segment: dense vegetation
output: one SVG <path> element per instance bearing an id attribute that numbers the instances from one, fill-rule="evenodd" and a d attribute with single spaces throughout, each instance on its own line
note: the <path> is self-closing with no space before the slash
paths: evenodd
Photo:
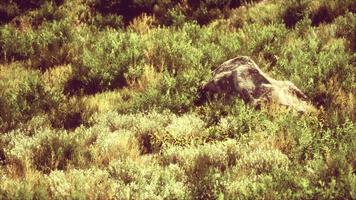
<path id="1" fill-rule="evenodd" d="M 356 115 L 355 108 L 356 80 L 356 2 L 352 0 L 201 0 L 1 0 L 0 5 L 0 199 L 356 199 Z M 285 108 L 269 106 L 257 110 L 237 99 L 233 102 L 211 101 L 202 106 L 195 106 L 196 93 L 201 82 L 209 80 L 211 71 L 221 63 L 238 55 L 250 55 L 264 71 L 277 79 L 290 80 L 306 93 L 319 112 L 301 115 Z"/>

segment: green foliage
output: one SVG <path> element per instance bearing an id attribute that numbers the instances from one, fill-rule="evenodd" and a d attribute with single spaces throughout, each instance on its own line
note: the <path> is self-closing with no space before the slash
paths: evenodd
<path id="1" fill-rule="evenodd" d="M 56 21 L 52 23 L 44 23 L 42 27 L 38 30 L 34 30 L 30 29 L 25 31 L 19 30 L 13 26 L 8 24 L 0 27 L 0 39 L 1 49 L 0 47 L 1 58 L 5 60 L 31 60 L 31 64 L 34 68 L 41 69 L 46 69 L 55 65 L 64 64 L 70 60 L 70 53 L 68 44 L 71 40 L 72 34 L 70 24 L 65 21 Z"/>
<path id="2" fill-rule="evenodd" d="M 40 1 L 32 0 L 5 0 L 1 2 L 0 7 L 0 24 L 6 23 L 10 21 L 17 16 L 22 14 L 22 13 L 30 11 L 34 9 L 38 9 L 39 8 L 48 6 L 49 4 L 53 5 L 58 6 L 64 3 L 64 0 L 38 0 Z"/>
<path id="3" fill-rule="evenodd" d="M 126 1 L 122 0 L 107 1 L 103 0 L 98 0 L 94 2 L 95 9 L 102 13 L 114 13 L 125 16 L 124 17 L 126 22 L 131 20 L 135 17 L 145 12 L 152 12 L 152 9 L 155 3 L 156 2 L 152 0 L 148 1 L 134 0 L 130 0 Z"/>
<path id="4" fill-rule="evenodd" d="M 347 39 L 347 41 L 346 41 L 351 50 L 355 50 L 356 48 L 355 34 L 354 30 L 356 29 L 356 17 L 354 13 L 348 13 L 344 16 L 340 17 L 336 19 L 335 23 L 337 26 L 337 33 L 336 33 L 338 37 L 343 37 Z"/>
<path id="5" fill-rule="evenodd" d="M 8 57 L 16 59 L 21 59 L 28 58 L 30 55 L 34 54 L 34 50 L 32 46 L 33 37 L 33 33 L 32 31 L 21 33 L 14 28 L 14 27 L 7 25 L 1 27 L 1 54 L 2 58 L 7 59 Z"/>
<path id="6" fill-rule="evenodd" d="M 150 14 L 155 14 L 158 18 L 159 22 L 166 25 L 180 24 L 176 21 L 184 18 L 196 21 L 200 24 L 207 24 L 215 19 L 227 17 L 231 10 L 243 4 L 257 2 L 260 0 L 226 0 L 222 1 L 216 0 L 206 0 L 202 1 L 192 0 L 185 1 L 161 0 L 152 0 L 148 1 L 134 0 L 123 1 L 123 0 L 108 1 L 102 0 L 97 0 L 94 4 L 95 10 L 96 10 L 103 14 L 118 14 L 124 17 L 126 24 L 134 18 L 143 14 L 143 13 Z"/>
<path id="7" fill-rule="evenodd" d="M 114 0 L 33 1 L 9 0 L 0 4 L 0 199 L 355 199 L 356 195 L 355 82 L 355 1 L 345 0 L 242 1 L 238 0 L 170 1 Z M 248 55 L 269 75 L 280 80 L 290 80 L 306 93 L 310 102 L 317 108 L 315 113 L 300 114 L 276 105 L 255 108 L 238 99 L 230 101 L 216 98 L 200 106 L 194 104 L 199 86 L 211 78 L 211 72 L 223 62 L 238 55 Z"/>
<path id="8" fill-rule="evenodd" d="M 174 165 L 171 165 L 165 168 L 154 166 L 144 163 L 136 163 L 129 160 L 123 161 L 110 163 L 109 169 L 109 173 L 111 177 L 118 183 L 117 189 L 116 198 L 121 199 L 128 199 L 132 198 L 139 199 L 155 199 L 159 198 L 166 199 L 184 199 L 188 198 L 187 187 L 184 183 L 186 178 L 184 174 L 180 168 Z"/>
<path id="9" fill-rule="evenodd" d="M 308 10 L 308 3 L 311 1 L 305 0 L 294 0 L 292 1 L 288 1 L 285 6 L 286 8 L 283 15 L 283 20 L 287 27 L 291 28 L 295 26 L 296 25 L 298 21 L 302 20 L 307 14 Z"/>
<path id="10" fill-rule="evenodd" d="M 229 140 L 225 142 L 217 144 L 208 144 L 203 146 L 183 148 L 179 147 L 168 148 L 163 154 L 161 158 L 162 165 L 169 165 L 170 163 L 177 164 L 184 169 L 187 176 L 190 189 L 194 198 L 199 199 L 217 199 L 223 192 L 225 185 L 221 172 L 223 172 L 230 166 L 235 164 L 237 159 L 240 157 L 239 149 L 234 141 Z"/>
<path id="11" fill-rule="evenodd" d="M 349 11 L 354 13 L 356 10 L 355 5 L 356 7 L 356 3 L 353 1 L 348 0 L 344 1 L 337 0 L 332 2 L 328 1 L 321 1 L 321 2 L 317 8 L 312 12 L 310 17 L 313 25 L 318 25 L 322 23 L 330 23 L 336 18 L 341 15 L 343 15 Z"/>
<path id="12" fill-rule="evenodd" d="M 9 65 L 4 65 L 0 66 L 0 109 L 0 130 L 4 131 L 15 127 L 17 123 L 21 122 L 25 122 L 37 113 L 41 112 L 46 110 L 51 101 L 44 89 L 39 73 L 35 71 L 27 70 L 21 67 L 21 63 L 16 63 Z"/>
<path id="13" fill-rule="evenodd" d="M 124 75 L 130 67 L 134 67 L 141 64 L 142 56 L 141 51 L 142 53 L 143 44 L 141 43 L 137 34 L 129 33 L 117 32 L 110 30 L 99 34 L 95 37 L 91 38 L 86 47 L 82 51 L 81 57 L 75 60 L 74 65 L 72 78 L 68 82 L 66 89 L 67 93 L 73 94 L 81 91 L 87 94 L 92 94 L 107 89 L 111 89 L 125 86 L 127 83 Z"/>
<path id="14" fill-rule="evenodd" d="M 79 141 L 81 139 L 79 134 L 71 136 L 64 132 L 65 133 L 47 133 L 47 136 L 45 136 L 39 140 L 36 147 L 34 147 L 33 154 L 33 160 L 35 168 L 41 171 L 46 174 L 54 170 L 63 170 L 67 169 L 71 165 L 85 165 L 81 163 L 82 159 L 81 156 L 89 156 L 91 155 L 81 152 L 85 151 L 83 148 L 83 143 Z"/>
<path id="15" fill-rule="evenodd" d="M 122 16 L 118 15 L 115 15 L 111 14 L 103 16 L 103 15 L 99 13 L 94 17 L 93 21 L 93 25 L 99 28 L 104 29 L 108 27 L 113 28 L 119 28 L 124 26 Z"/>

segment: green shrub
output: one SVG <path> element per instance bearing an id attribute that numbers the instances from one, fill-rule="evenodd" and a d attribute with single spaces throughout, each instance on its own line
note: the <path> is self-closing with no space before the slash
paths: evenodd
<path id="1" fill-rule="evenodd" d="M 337 151 L 329 157 L 327 157 L 325 161 L 317 160 L 317 159 L 310 163 L 309 168 L 315 172 L 313 173 L 307 173 L 309 180 L 311 180 L 311 185 L 314 189 L 314 196 L 319 199 L 341 198 L 352 199 L 354 194 L 354 187 L 352 184 L 354 183 L 355 177 L 352 173 L 352 168 L 350 164 L 346 161 L 344 152 Z"/>
<path id="2" fill-rule="evenodd" d="M 111 14 L 105 15 L 103 16 L 102 14 L 98 13 L 94 18 L 92 24 L 96 27 L 101 28 L 99 29 L 104 29 L 109 27 L 110 28 L 114 28 L 118 29 L 119 28 L 124 27 L 122 16 L 115 15 Z"/>
<path id="3" fill-rule="evenodd" d="M 115 190 L 117 185 L 113 180 L 109 179 L 109 175 L 107 171 L 101 170 L 96 168 L 84 169 L 86 170 L 78 169 L 74 169 L 66 172 L 62 171 L 53 171 L 47 176 L 45 178 L 47 186 L 47 190 L 50 191 L 51 199 L 113 199 L 115 194 Z M 95 188 L 95 190 L 92 189 Z"/>
<path id="4" fill-rule="evenodd" d="M 196 173 L 204 172 L 208 169 L 205 168 L 215 168 L 223 171 L 232 165 L 235 165 L 237 161 L 241 156 L 240 148 L 239 147 L 234 140 L 226 140 L 226 141 L 214 143 L 210 143 L 202 145 L 193 145 L 185 147 L 175 146 L 163 150 L 162 155 L 160 158 L 160 162 L 162 165 L 177 164 L 189 174 L 192 175 Z M 192 176 L 191 178 L 195 178 L 199 179 L 200 176 Z"/>
<path id="5" fill-rule="evenodd" d="M 35 41 L 33 41 L 32 46 L 35 50 L 34 54 L 30 56 L 32 63 L 33 67 L 39 68 L 43 70 L 57 65 L 61 65 L 66 64 L 72 62 L 73 56 L 72 54 L 74 49 L 68 45 L 74 40 L 75 36 L 73 32 L 72 25 L 69 21 L 55 21 L 52 23 L 45 23 L 42 25 L 40 30 L 35 32 Z"/>
<path id="6" fill-rule="evenodd" d="M 285 6 L 285 10 L 283 16 L 283 20 L 287 27 L 290 28 L 294 27 L 297 23 L 297 22 L 301 20 L 306 16 L 308 15 L 308 8 L 310 1 L 304 0 L 294 0 L 288 2 L 283 6 Z"/>
<path id="7" fill-rule="evenodd" d="M 242 156 L 242 159 L 237 162 L 237 166 L 241 169 L 239 170 L 244 170 L 248 171 L 250 170 L 257 174 L 265 173 L 269 173 L 275 169 L 282 169 L 287 170 L 290 163 L 288 157 L 284 154 L 277 150 L 268 149 L 262 148 L 258 148 L 256 149 L 251 151 Z"/>
<path id="8" fill-rule="evenodd" d="M 229 18 L 227 18 L 228 23 L 234 27 L 239 28 L 240 28 L 247 24 L 251 24 L 255 23 L 267 25 L 267 24 L 276 23 L 281 23 L 283 22 L 282 17 L 283 6 L 280 5 L 280 2 L 265 2 L 262 4 L 253 4 L 239 7 L 239 8 L 233 10 Z"/>
<path id="9" fill-rule="evenodd" d="M 4 178 L 1 185 L 0 192 L 0 198 L 5 199 L 47 199 L 51 196 L 47 190 L 46 182 L 45 182 L 44 178 L 40 177 L 41 178 L 35 177 L 38 179 L 32 180 L 23 180 L 25 181 L 13 180 L 8 178 Z"/>
<path id="10" fill-rule="evenodd" d="M 88 121 L 90 117 L 94 112 L 94 110 L 90 108 L 88 108 L 83 100 L 79 98 L 75 97 L 70 97 L 72 98 L 66 98 L 61 101 L 57 106 L 52 107 L 52 108 L 48 114 L 48 116 L 54 128 L 63 128 L 68 130 L 72 130 L 82 125 L 87 125 Z"/>
<path id="11" fill-rule="evenodd" d="M 13 3 L 6 2 L 8 3 L 4 3 L 0 4 L 0 24 L 2 24 L 6 23 L 10 21 L 17 15 L 20 13 L 20 10 L 17 4 Z"/>
<path id="12" fill-rule="evenodd" d="M 124 161 L 112 162 L 109 167 L 109 174 L 114 180 L 118 182 L 118 185 L 115 198 L 120 199 L 131 199 L 129 198 L 140 199 L 187 199 L 189 194 L 188 187 L 184 184 L 186 177 L 185 175 L 178 166 L 172 165 L 165 167 L 154 166 L 144 162 L 140 163 L 136 163 L 129 160 Z"/>
<path id="13" fill-rule="evenodd" d="M 79 166 L 83 166 L 85 163 L 85 156 L 90 154 L 85 152 L 84 147 L 84 141 L 80 141 L 80 135 L 71 136 L 64 132 L 53 133 L 49 132 L 38 141 L 37 146 L 33 148 L 33 158 L 34 165 L 36 169 L 41 171 L 45 174 L 47 174 L 54 170 L 66 170 L 70 165 Z"/>
<path id="14" fill-rule="evenodd" d="M 160 140 L 163 135 L 158 134 L 162 133 L 161 128 L 162 130 L 171 122 L 172 115 L 168 113 L 162 114 L 156 113 L 158 112 L 153 112 L 146 114 L 141 113 L 137 114 L 125 114 L 119 115 L 115 112 L 111 112 L 106 114 L 94 115 L 92 119 L 91 123 L 97 124 L 101 124 L 105 127 L 110 127 L 111 130 L 130 130 L 134 132 L 133 134 L 138 142 L 141 154 L 153 153 L 157 153 L 160 149 L 164 141 Z"/>
<path id="15" fill-rule="evenodd" d="M 0 130 L 5 131 L 15 127 L 19 122 L 25 122 L 37 113 L 39 113 L 47 110 L 51 104 L 51 99 L 45 91 L 42 81 L 38 72 L 37 71 L 27 70 L 22 67 L 20 63 L 17 63 L 9 65 L 4 65 L 0 66 L 0 111 Z"/>
<path id="16" fill-rule="evenodd" d="M 338 0 L 334 1 L 328 1 L 322 0 L 324 1 L 319 2 L 319 6 L 314 10 L 311 12 L 310 17 L 312 21 L 312 24 L 317 26 L 322 23 L 331 23 L 336 18 L 341 15 L 343 15 L 348 12 L 353 12 L 353 14 L 356 10 L 355 5 L 356 7 L 356 3 L 354 1 L 348 0 L 342 1 Z"/>
<path id="17" fill-rule="evenodd" d="M 331 78 L 331 76 L 336 74 L 344 80 L 343 84 L 347 87 L 350 87 L 352 78 L 347 74 L 353 70 L 350 67 L 350 58 L 346 51 L 342 40 L 335 40 L 324 43 L 313 30 L 309 30 L 303 34 L 307 34 L 305 39 L 298 37 L 286 43 L 282 50 L 282 56 L 278 61 L 277 65 L 279 70 L 283 70 L 284 77 L 286 77 L 297 85 L 308 94 L 312 95 L 311 91 L 315 91 L 315 86 Z"/>
<path id="18" fill-rule="evenodd" d="M 110 1 L 101 0 L 97 0 L 94 4 L 96 10 L 97 10 L 102 13 L 113 13 L 118 14 L 123 16 L 126 23 L 133 19 L 135 17 L 145 12 L 150 13 L 152 13 L 154 4 L 155 4 L 155 1 L 140 1 L 142 0 L 135 1 L 131 0 L 127 1 L 118 0 Z"/>
<path id="19" fill-rule="evenodd" d="M 92 153 L 94 162 L 98 165 L 108 165 L 110 161 L 115 160 L 122 160 L 129 159 L 134 160 L 138 158 L 140 153 L 139 151 L 140 149 L 138 142 L 133 133 L 128 131 L 123 131 L 119 132 L 117 131 L 111 132 L 106 130 L 102 130 L 102 132 L 96 136 L 96 140 L 92 147 Z M 97 127 L 102 129 L 102 127 Z"/>
<path id="20" fill-rule="evenodd" d="M 202 71 L 190 70 L 192 71 L 187 71 L 182 74 L 178 75 L 177 79 L 165 72 L 159 85 L 149 87 L 144 93 L 140 94 L 136 101 L 134 106 L 136 110 L 141 110 L 152 109 L 156 108 L 162 110 L 169 109 L 176 113 L 183 113 L 189 111 L 192 106 L 194 101 L 196 97 L 196 91 L 199 83 L 201 79 L 199 73 Z"/>
<path id="21" fill-rule="evenodd" d="M 31 12 L 29 15 L 31 16 L 31 25 L 34 27 L 39 27 L 44 24 L 42 23 L 51 22 L 60 21 L 66 18 L 66 14 L 64 10 L 59 7 L 59 3 L 56 3 L 52 1 L 46 1 L 41 7 L 41 8 Z M 62 1 L 60 4 L 64 4 L 64 0 L 59 0 Z"/>
<path id="22" fill-rule="evenodd" d="M 44 85 L 45 90 L 51 95 L 53 100 L 58 103 L 61 103 L 66 98 L 64 93 L 65 85 L 72 74 L 73 70 L 71 65 L 60 65 L 62 66 L 58 66 L 49 69 L 42 74 L 42 78 Z"/>
<path id="23" fill-rule="evenodd" d="M 27 0 L 5 0 L 5 1 L 1 3 L 0 8 L 0 24 L 9 22 L 10 21 L 17 16 L 32 10 L 48 6 L 49 4 L 58 6 L 64 3 L 64 0 L 43 0 L 37 1 L 31 0 L 25 1 Z"/>
<path id="24" fill-rule="evenodd" d="M 35 1 L 5 0 L 0 5 L 0 119 L 0 199 L 355 199 L 356 192 L 355 95 L 354 14 L 355 0 L 295 0 L 291 1 L 189 0 L 180 1 L 162 0 L 156 1 L 128 0 L 52 1 L 47 0 Z M 211 71 L 225 61 L 238 55 L 251 56 L 262 70 L 278 80 L 290 80 L 303 90 L 318 109 L 315 113 L 302 114 L 273 105 L 255 108 L 238 99 L 229 101 L 217 98 L 197 107 L 194 103 L 201 82 L 211 79 Z"/>
<path id="25" fill-rule="evenodd" d="M 265 111 L 259 111 L 250 106 L 245 104 L 242 100 L 238 100 L 225 104 L 222 102 L 210 102 L 208 105 L 198 109 L 196 111 L 207 124 L 207 130 L 209 133 L 209 140 L 224 140 L 228 138 L 240 138 L 247 134 L 263 131 L 270 127 L 271 122 L 267 117 Z"/>
<path id="26" fill-rule="evenodd" d="M 272 186 L 273 182 L 273 178 L 269 175 L 260 175 L 258 176 L 248 176 L 239 178 L 228 185 L 227 191 L 225 196 L 229 199 L 239 196 L 239 199 L 273 199 L 278 198 L 278 191 L 276 192 Z M 285 191 L 281 193 L 285 195 Z"/>
<path id="27" fill-rule="evenodd" d="M 30 65 L 34 68 L 41 69 L 43 70 L 56 65 L 65 64 L 71 61 L 70 53 L 68 44 L 73 37 L 70 23 L 66 21 L 56 21 L 52 23 L 44 23 L 42 27 L 38 30 L 34 30 L 30 29 L 25 31 L 21 31 L 10 25 L 5 25 L 0 27 L 0 42 L 1 46 L 0 51 L 1 55 L 0 58 L 4 60 L 31 60 Z"/>
<path id="28" fill-rule="evenodd" d="M 86 94 L 92 94 L 97 92 L 120 87 L 127 85 L 127 82 L 124 75 L 130 67 L 134 67 L 142 64 L 142 59 L 143 55 L 141 53 L 144 45 L 137 34 L 128 32 L 127 33 L 119 32 L 112 30 L 106 30 L 108 31 L 98 33 L 97 37 L 90 38 L 90 40 L 85 42 L 88 44 L 83 47 L 81 56 L 73 62 L 73 75 L 66 85 L 66 92 L 70 94 L 79 93 L 81 91 Z"/>
<path id="29" fill-rule="evenodd" d="M 342 17 L 338 17 L 335 21 L 335 23 L 337 27 L 337 31 L 336 33 L 338 37 L 342 37 L 346 39 L 348 47 L 352 50 L 355 50 L 356 48 L 356 39 L 354 30 L 356 29 L 356 15 L 353 13 L 349 13 L 351 12 L 347 13 L 343 16 Z"/>
<path id="30" fill-rule="evenodd" d="M 157 29 L 152 31 L 149 35 L 148 44 L 151 44 L 147 50 L 147 62 L 151 63 L 155 67 L 156 67 L 161 71 L 166 69 L 169 73 L 175 74 L 180 72 L 188 68 L 195 68 L 199 66 L 200 59 L 202 55 L 200 51 L 192 44 L 192 40 L 186 32 L 177 32 L 172 29 Z"/>
<path id="31" fill-rule="evenodd" d="M 286 38 L 287 33 L 287 29 L 281 24 L 272 24 L 266 25 L 261 27 L 261 25 L 257 23 L 252 24 L 244 26 L 240 31 L 240 38 L 241 50 L 239 51 L 241 55 L 249 55 L 256 60 L 256 63 L 260 66 L 262 70 L 266 71 L 275 67 L 277 60 L 278 55 L 279 55 L 284 44 L 283 43 Z M 267 63 L 267 66 L 263 65 L 263 63 Z"/>
<path id="32" fill-rule="evenodd" d="M 21 32 L 15 29 L 13 26 L 9 25 L 5 25 L 0 27 L 0 31 L 1 57 L 2 59 L 9 60 L 14 59 L 19 60 L 28 58 L 32 55 L 33 55 L 35 51 L 33 46 L 32 45 L 34 41 L 34 32 L 32 31 Z"/>
<path id="33" fill-rule="evenodd" d="M 11 139 L 5 147 L 5 156 L 9 167 L 9 172 L 15 176 L 24 177 L 30 176 L 34 169 L 38 170 L 43 173 L 47 174 L 54 170 L 64 170 L 72 166 L 79 167 L 83 167 L 92 161 L 89 149 L 85 149 L 86 142 L 92 138 L 92 135 L 86 135 L 84 131 L 79 130 L 74 134 L 71 135 L 64 131 L 56 131 L 49 129 L 44 129 L 42 130 L 35 130 L 33 133 L 28 130 L 17 130 L 10 133 Z"/>
<path id="34" fill-rule="evenodd" d="M 188 20 L 187 19 L 187 18 L 182 11 L 182 10 L 176 7 L 173 8 L 168 10 L 167 14 L 166 14 L 165 18 L 167 18 L 165 24 L 174 26 L 179 27 L 183 26 Z"/>
<path id="35" fill-rule="evenodd" d="M 221 1 L 213 0 L 195 1 L 197 0 L 181 1 L 174 1 L 170 0 L 166 1 L 162 0 L 150 1 L 131 1 L 133 0 L 125 1 L 118 0 L 114 1 L 107 1 L 99 0 L 94 3 L 95 10 L 101 13 L 106 14 L 108 13 L 122 15 L 126 24 L 127 24 L 134 18 L 144 13 L 149 14 L 155 14 L 159 18 L 160 23 L 168 25 L 176 24 L 176 16 L 181 16 L 185 15 L 187 19 L 196 20 L 200 24 L 207 24 L 213 20 L 218 18 L 227 17 L 229 13 L 232 9 L 242 5 L 243 4 L 258 2 L 258 0 L 250 0 L 246 1 L 236 0 L 227 0 Z M 178 15 L 177 13 L 182 13 Z"/>
<path id="36" fill-rule="evenodd" d="M 151 112 L 146 114 L 124 115 L 118 115 L 114 113 L 111 113 L 103 115 L 93 115 L 94 120 L 90 123 L 101 124 L 105 127 L 110 127 L 111 130 L 122 130 L 133 131 L 135 138 L 138 142 L 141 153 L 145 154 L 150 153 L 158 153 L 163 149 L 168 148 L 171 146 L 186 146 L 203 143 L 208 137 L 207 133 L 203 129 L 205 125 L 203 121 L 196 116 L 191 114 L 186 114 L 183 116 L 178 116 L 166 111 L 161 114 L 155 112 Z"/>
<path id="37" fill-rule="evenodd" d="M 187 148 L 175 147 L 170 148 L 164 151 L 160 161 L 163 165 L 176 164 L 186 171 L 185 172 L 188 178 L 188 184 L 194 198 L 201 199 L 207 199 L 205 198 L 213 199 L 220 198 L 226 186 L 222 174 L 226 170 L 232 165 L 234 165 L 241 155 L 239 148 L 233 140 L 227 140 L 229 141 L 213 144 L 200 145 L 196 147 L 192 146 Z"/>

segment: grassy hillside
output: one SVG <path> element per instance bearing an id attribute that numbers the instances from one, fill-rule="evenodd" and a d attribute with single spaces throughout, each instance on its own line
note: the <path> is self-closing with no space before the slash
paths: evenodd
<path id="1" fill-rule="evenodd" d="M 355 108 L 356 92 L 356 4 L 354 0 L 168 0 L 2 0 L 0 4 L 0 199 L 356 199 L 356 112 Z M 194 106 L 199 85 L 211 77 L 211 71 L 223 62 L 238 55 L 249 55 L 268 75 L 281 80 L 290 80 L 306 94 L 313 105 L 319 110 L 315 113 L 302 115 L 290 110 L 271 105 L 257 110 L 239 100 L 227 103 L 222 100 L 211 101 L 202 106 Z"/>

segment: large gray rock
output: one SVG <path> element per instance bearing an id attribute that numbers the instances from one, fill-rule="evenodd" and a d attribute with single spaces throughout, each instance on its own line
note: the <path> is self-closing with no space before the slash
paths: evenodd
<path id="1" fill-rule="evenodd" d="M 203 84 L 199 89 L 199 96 L 196 102 L 199 105 L 215 97 L 223 97 L 226 99 L 239 98 L 243 99 L 246 103 L 251 104 L 255 106 L 259 106 L 263 104 L 274 104 L 286 106 L 303 113 L 311 110 L 314 108 L 306 102 L 307 98 L 305 94 L 300 90 L 290 81 L 281 81 L 273 79 L 263 72 L 261 70 L 252 59 L 246 56 L 240 56 L 225 62 L 215 69 L 212 74 L 213 76 L 212 80 Z"/>

